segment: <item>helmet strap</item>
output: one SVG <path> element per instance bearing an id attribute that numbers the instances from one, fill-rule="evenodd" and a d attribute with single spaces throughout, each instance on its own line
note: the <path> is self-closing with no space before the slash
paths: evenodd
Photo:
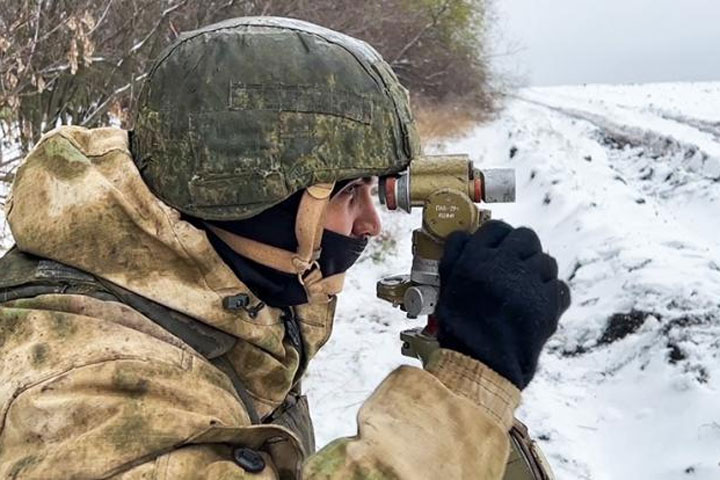
<path id="1" fill-rule="evenodd" d="M 330 299 L 330 297 L 341 292 L 344 284 L 345 273 L 341 273 L 330 276 L 326 278 L 323 278 L 319 268 L 313 268 L 310 272 L 304 276 L 299 276 L 299 280 L 305 289 L 309 303 L 327 303 Z"/>
<path id="2" fill-rule="evenodd" d="M 296 216 L 295 227 L 295 233 L 298 245 L 296 254 L 298 258 L 304 261 L 315 261 L 319 257 L 327 207 L 335 183 L 325 183 L 309 186 L 305 191 L 301 199 Z M 302 274 L 309 268 L 304 268 L 301 272 L 298 268 L 297 273 Z"/>
<path id="3" fill-rule="evenodd" d="M 328 302 L 331 296 L 335 295 L 341 291 L 344 283 L 344 274 L 336 274 L 324 279 L 317 262 L 321 252 L 320 248 L 327 209 L 334 183 L 325 183 L 309 186 L 303 194 L 296 215 L 295 232 L 298 246 L 296 253 L 269 245 L 232 233 L 210 224 L 206 223 L 206 227 L 214 233 L 235 252 L 255 262 L 282 272 L 297 275 L 299 283 L 304 286 L 309 303 Z"/>

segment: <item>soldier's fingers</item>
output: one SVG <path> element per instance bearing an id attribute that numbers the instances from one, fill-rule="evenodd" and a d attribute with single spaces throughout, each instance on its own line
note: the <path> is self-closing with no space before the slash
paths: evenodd
<path id="1" fill-rule="evenodd" d="M 503 241 L 503 249 L 515 252 L 518 257 L 523 260 L 532 256 L 542 251 L 541 243 L 536 233 L 530 229 L 523 226 L 512 231 Z"/>
<path id="2" fill-rule="evenodd" d="M 451 234 L 446 241 L 444 249 L 443 257 L 440 263 L 439 270 L 441 279 L 445 279 L 449 278 L 451 272 L 457 261 L 460 257 L 467 243 L 471 236 L 468 232 L 462 231 L 456 231 Z"/>
<path id="3" fill-rule="evenodd" d="M 537 273 L 543 283 L 548 282 L 556 278 L 558 274 L 558 268 L 556 260 L 551 256 L 541 252 L 539 252 L 523 261 L 528 268 L 529 269 Z"/>
<path id="4" fill-rule="evenodd" d="M 502 243 L 505 238 L 513 231 L 513 227 L 504 222 L 496 220 L 491 220 L 487 222 L 473 235 L 469 245 L 471 249 L 490 248 L 495 248 Z"/>
<path id="5" fill-rule="evenodd" d="M 552 299 L 557 310 L 557 317 L 559 318 L 569 307 L 571 303 L 571 295 L 569 287 L 564 281 L 557 279 L 545 283 L 546 293 L 550 299 Z"/>
<path id="6" fill-rule="evenodd" d="M 564 313 L 568 309 L 571 304 L 571 293 L 568 285 L 562 280 L 558 280 L 559 285 L 558 290 L 560 309 L 560 314 Z"/>

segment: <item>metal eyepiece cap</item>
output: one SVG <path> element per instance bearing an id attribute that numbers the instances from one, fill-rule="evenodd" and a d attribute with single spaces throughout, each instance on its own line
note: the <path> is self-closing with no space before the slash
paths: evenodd
<path id="1" fill-rule="evenodd" d="M 514 202 L 516 197 L 515 180 L 515 169 L 492 168 L 481 170 L 484 181 L 484 201 L 487 203 L 509 203 Z"/>
<path id="2" fill-rule="evenodd" d="M 396 194 L 397 206 L 408 213 L 410 213 L 412 208 L 411 201 L 411 176 L 407 171 L 400 174 L 397 180 L 396 189 Z"/>

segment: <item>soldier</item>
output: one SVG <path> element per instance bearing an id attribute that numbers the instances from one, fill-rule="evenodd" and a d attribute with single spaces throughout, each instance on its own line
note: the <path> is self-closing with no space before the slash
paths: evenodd
<path id="1" fill-rule="evenodd" d="M 345 272 L 381 226 L 370 198 L 370 177 L 398 172 L 421 153 L 406 94 L 385 62 L 366 44 L 315 25 L 285 19 L 238 18 L 183 35 L 159 57 L 147 76 L 134 131 L 62 127 L 44 136 L 19 169 L 6 212 L 17 245 L 0 260 L 0 474 L 1 478 L 228 479 L 351 479 L 502 479 L 509 448 L 508 433 L 522 390 L 533 376 L 540 350 L 570 302 L 567 287 L 557 279 L 557 268 L 532 231 L 493 221 L 473 235 L 458 234 L 450 239 L 441 267 L 442 287 L 438 308 L 441 346 L 424 370 L 404 365 L 390 374 L 359 410 L 357 437 L 338 439 L 316 453 L 306 400 L 298 386 L 308 363 L 330 335 L 336 299 Z"/>

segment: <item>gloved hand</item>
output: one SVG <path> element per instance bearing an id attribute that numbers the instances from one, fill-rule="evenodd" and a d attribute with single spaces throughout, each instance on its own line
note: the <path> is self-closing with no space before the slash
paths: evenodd
<path id="1" fill-rule="evenodd" d="M 555 331 L 560 317 L 570 304 L 569 286 L 557 279 L 558 269 L 555 259 L 542 252 L 542 246 L 536 234 L 528 228 L 514 228 L 502 221 L 489 221 L 473 234 L 458 231 L 448 238 L 439 269 L 441 281 L 440 293 L 435 312 L 438 320 L 438 340 L 441 347 L 459 352 L 481 361 L 521 389 L 529 383 L 535 372 L 540 351 L 547 340 Z"/>

